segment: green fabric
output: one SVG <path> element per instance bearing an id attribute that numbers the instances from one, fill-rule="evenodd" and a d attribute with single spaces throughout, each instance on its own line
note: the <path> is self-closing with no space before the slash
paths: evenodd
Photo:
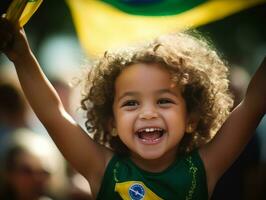
<path id="1" fill-rule="evenodd" d="M 135 15 L 148 16 L 158 16 L 175 15 L 189 10 L 206 2 L 208 1 L 206 0 L 165 0 L 143 3 L 139 1 L 135 3 L 128 3 L 131 1 L 111 0 L 100 0 L 102 1 L 109 4 L 122 11 L 131 14 Z"/>
<path id="2" fill-rule="evenodd" d="M 197 151 L 195 151 L 190 154 L 176 160 L 172 165 L 162 172 L 158 173 L 153 173 L 144 171 L 137 167 L 130 159 L 125 157 L 121 157 L 114 155 L 107 167 L 97 199 L 100 200 L 108 199 L 109 200 L 115 200 L 122 199 L 117 192 L 114 191 L 116 183 L 120 183 L 128 181 L 140 181 L 144 183 L 147 187 L 157 195 L 165 200 L 207 200 L 208 198 L 207 185 L 206 180 L 205 169 L 201 159 Z"/>

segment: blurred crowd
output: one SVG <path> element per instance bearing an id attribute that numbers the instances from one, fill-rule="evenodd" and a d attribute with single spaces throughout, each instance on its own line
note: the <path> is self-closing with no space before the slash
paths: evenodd
<path id="1" fill-rule="evenodd" d="M 25 100 L 18 85 L 9 80 L 5 77 L 0 76 L 0 199 L 7 200 L 86 200 L 91 199 L 89 183 L 66 162 L 51 140 L 44 128 L 40 124 Z M 238 160 L 234 164 L 225 174 L 218 183 L 212 198 L 213 200 L 226 199 L 266 199 L 264 189 L 266 185 L 266 166 L 262 155 L 266 153 L 263 152 L 261 135 L 265 134 L 266 130 L 262 128 L 256 132 L 244 151 Z M 243 97 L 249 78 L 248 74 L 242 67 L 231 67 L 231 91 L 235 98 L 235 106 L 239 103 Z M 72 93 L 70 87 L 63 80 L 55 79 L 51 81 L 69 112 L 73 113 L 70 102 L 71 96 L 76 94 Z"/>
<path id="2" fill-rule="evenodd" d="M 89 183 L 66 162 L 28 105 L 24 98 L 18 85 L 0 76 L 0 166 L 0 199 L 5 200 L 90 200 L 91 198 Z M 51 81 L 61 98 L 66 108 L 70 109 L 69 101 L 71 93 L 70 88 L 65 82 L 56 79 Z"/>

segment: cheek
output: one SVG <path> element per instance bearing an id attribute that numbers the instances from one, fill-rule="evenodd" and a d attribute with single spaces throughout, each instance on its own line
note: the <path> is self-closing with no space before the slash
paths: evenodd
<path id="1" fill-rule="evenodd" d="M 123 121 L 130 120 L 133 116 L 134 114 L 135 116 L 135 111 L 124 110 L 126 109 L 120 105 L 115 98 L 112 108 L 113 114 L 115 120 L 115 124 L 117 125 L 121 122 Z"/>
<path id="2" fill-rule="evenodd" d="M 123 131 L 127 131 L 132 130 L 133 124 L 134 126 L 134 122 L 136 118 L 136 116 L 133 112 L 129 112 L 121 111 L 122 112 L 117 112 L 115 117 L 116 123 L 116 127 L 118 131 L 119 132 Z"/>
<path id="3" fill-rule="evenodd" d="M 118 126 L 125 126 L 129 125 L 134 118 L 135 117 L 131 114 L 127 113 L 121 113 L 117 115 L 116 118 L 116 122 Z"/>
<path id="4" fill-rule="evenodd" d="M 165 119 L 168 123 L 166 123 L 170 126 L 175 127 L 173 128 L 185 129 L 185 127 L 187 123 L 187 116 L 185 111 L 183 110 L 174 110 L 166 112 L 163 114 Z"/>

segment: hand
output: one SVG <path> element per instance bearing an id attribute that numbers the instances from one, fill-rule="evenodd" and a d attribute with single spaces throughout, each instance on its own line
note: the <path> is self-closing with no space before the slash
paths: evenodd
<path id="1" fill-rule="evenodd" d="M 0 17 L 0 51 L 6 54 L 7 57 L 13 62 L 20 58 L 23 58 L 23 54 L 24 55 L 30 51 L 30 50 L 26 36 L 24 30 L 17 25 L 14 25 L 10 23 L 7 19 Z"/>

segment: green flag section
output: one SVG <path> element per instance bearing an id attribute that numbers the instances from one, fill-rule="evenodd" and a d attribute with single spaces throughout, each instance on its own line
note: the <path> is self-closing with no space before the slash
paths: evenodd
<path id="1" fill-rule="evenodd" d="M 122 47 L 131 43 L 135 43 L 144 40 L 151 39 L 161 34 L 170 33 L 196 27 L 202 25 L 221 19 L 229 15 L 259 4 L 265 2 L 265 0 L 66 0 L 69 6 L 72 14 L 77 33 L 81 43 L 88 55 L 94 56 L 107 50 Z"/>
<path id="2" fill-rule="evenodd" d="M 120 10 L 129 14 L 145 16 L 158 16 L 171 15 L 175 15 L 183 12 L 199 5 L 207 1 L 205 0 L 123 0 L 102 0 L 102 1 L 115 7 Z"/>

